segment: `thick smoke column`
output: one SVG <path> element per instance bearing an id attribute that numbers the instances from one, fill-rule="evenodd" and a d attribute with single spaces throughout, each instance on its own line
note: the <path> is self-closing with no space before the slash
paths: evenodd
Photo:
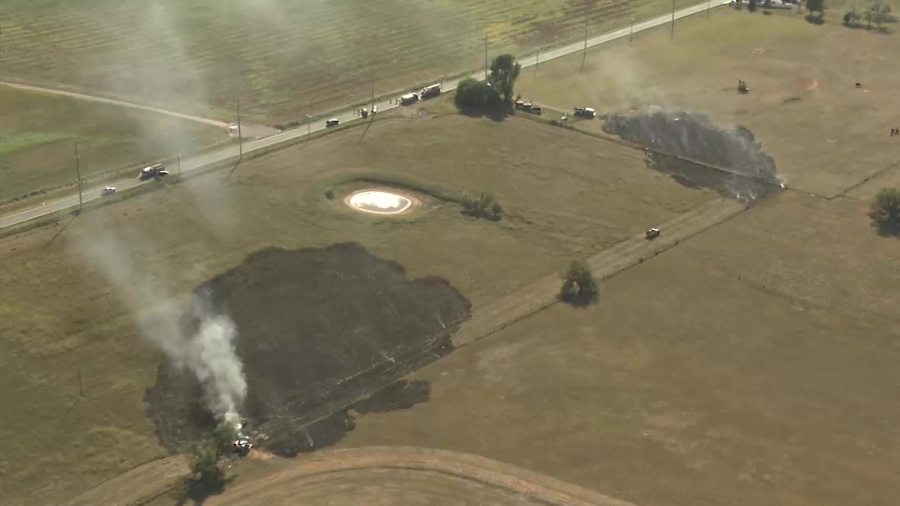
<path id="1" fill-rule="evenodd" d="M 91 233 L 86 237 L 80 237 L 74 242 L 76 250 L 84 260 L 107 278 L 133 313 L 143 336 L 157 347 L 178 366 L 191 372 L 202 386 L 207 407 L 219 419 L 236 425 L 240 422 L 239 410 L 246 396 L 247 386 L 242 363 L 236 354 L 234 344 L 237 333 L 235 325 L 227 315 L 215 312 L 205 294 L 196 294 L 190 299 L 189 312 L 185 314 L 184 305 L 171 295 L 172 290 L 156 280 L 169 278 L 149 270 L 139 259 L 153 256 L 153 248 L 136 237 L 113 238 L 109 233 Z"/>
<path id="2" fill-rule="evenodd" d="M 236 335 L 236 329 L 230 318 L 224 315 L 214 315 L 206 311 L 204 302 L 200 301 L 194 305 L 195 316 L 199 319 L 199 327 L 196 333 L 184 341 L 185 347 L 180 352 L 170 357 L 184 367 L 190 369 L 203 386 L 207 404 L 211 411 L 225 421 L 237 425 L 240 421 L 238 409 L 246 396 L 247 386 L 243 371 L 243 365 L 236 355 L 233 342 Z"/>

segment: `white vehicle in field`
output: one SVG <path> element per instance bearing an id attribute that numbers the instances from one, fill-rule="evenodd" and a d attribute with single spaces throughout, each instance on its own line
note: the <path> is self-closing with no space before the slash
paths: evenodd
<path id="1" fill-rule="evenodd" d="M 105 196 L 110 195 L 116 192 L 116 187 L 112 186 L 106 186 L 101 192 L 101 196 Z"/>
<path id="2" fill-rule="evenodd" d="M 645 237 L 647 240 L 651 240 L 656 238 L 660 236 L 661 232 L 660 228 L 656 227 L 653 227 L 648 229 L 645 233 Z"/>

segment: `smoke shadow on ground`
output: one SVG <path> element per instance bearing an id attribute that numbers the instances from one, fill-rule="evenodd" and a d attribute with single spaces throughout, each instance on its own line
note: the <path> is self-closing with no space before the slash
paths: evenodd
<path id="1" fill-rule="evenodd" d="M 355 426 L 349 410 L 354 403 L 388 386 L 387 390 L 357 404 L 358 413 L 409 407 L 428 398 L 430 386 L 417 382 L 392 384 L 399 378 L 453 351 L 449 336 L 469 317 L 470 303 L 446 281 L 433 277 L 408 281 L 401 265 L 378 258 L 356 244 L 343 244 L 298 250 L 267 249 L 250 255 L 242 264 L 197 287 L 196 291 L 205 295 L 214 312 L 229 315 L 237 329 L 236 354 L 243 363 L 248 393 L 241 413 L 249 419 L 256 441 L 275 453 L 288 456 L 334 444 Z M 177 452 L 209 434 L 216 422 L 204 402 L 203 389 L 194 376 L 169 360 L 159 366 L 156 386 L 149 388 L 145 397 L 148 414 L 155 424 L 162 445 Z"/>
<path id="2" fill-rule="evenodd" d="M 765 152 L 749 130 L 741 126 L 726 130 L 715 125 L 704 115 L 685 112 L 656 111 L 651 113 L 628 115 L 605 115 L 604 130 L 625 140 L 644 146 L 648 155 L 648 167 L 670 175 L 678 183 L 691 188 L 710 188 L 727 197 L 747 201 L 753 201 L 784 188 L 778 178 L 774 160 Z"/>

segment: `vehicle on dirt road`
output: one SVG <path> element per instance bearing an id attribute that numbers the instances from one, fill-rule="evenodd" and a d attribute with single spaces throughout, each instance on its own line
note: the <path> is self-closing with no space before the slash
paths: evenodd
<path id="1" fill-rule="evenodd" d="M 340 119 L 336 118 L 332 118 L 327 120 L 326 121 L 325 125 L 327 129 L 328 128 L 336 126 L 340 124 Z"/>
<path id="2" fill-rule="evenodd" d="M 164 164 L 159 163 L 143 168 L 139 174 L 139 179 L 144 180 L 165 176 L 169 174 L 169 171 L 166 170 Z"/>
<path id="3" fill-rule="evenodd" d="M 656 238 L 660 236 L 661 230 L 657 227 L 653 227 L 648 229 L 645 233 L 645 237 L 647 240 L 651 240 Z"/>
<path id="4" fill-rule="evenodd" d="M 112 186 L 106 186 L 101 192 L 101 196 L 105 196 L 110 195 L 116 192 L 117 191 L 116 187 Z"/>

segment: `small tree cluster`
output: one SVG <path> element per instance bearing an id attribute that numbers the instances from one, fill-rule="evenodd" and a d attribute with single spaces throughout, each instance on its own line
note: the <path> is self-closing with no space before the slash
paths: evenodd
<path id="1" fill-rule="evenodd" d="M 595 301 L 599 294 L 599 289 L 597 284 L 593 277 L 589 266 L 585 260 L 575 260 L 570 264 L 569 268 L 564 277 L 560 293 L 560 298 L 565 301 L 575 304 L 586 304 Z"/>
<path id="2" fill-rule="evenodd" d="M 478 197 L 474 198 L 467 197 L 463 198 L 461 203 L 463 208 L 463 213 L 478 218 L 482 218 L 497 221 L 502 218 L 503 208 L 491 193 L 483 192 Z"/>
<path id="3" fill-rule="evenodd" d="M 499 97 L 489 84 L 472 78 L 467 78 L 459 82 L 456 91 L 454 100 L 457 108 L 463 111 L 480 112 L 488 111 L 496 108 L 500 102 Z"/>
<path id="4" fill-rule="evenodd" d="M 881 0 L 874 0 L 868 7 L 861 11 L 854 9 L 845 13 L 842 19 L 845 26 L 856 28 L 862 26 L 860 21 L 865 20 L 867 29 L 872 29 L 873 26 L 881 31 L 883 23 L 887 23 L 896 20 L 891 14 L 891 6 L 886 4 Z"/>
<path id="5" fill-rule="evenodd" d="M 221 483 L 224 474 L 219 466 L 219 461 L 231 450 L 231 444 L 237 436 L 237 430 L 232 424 L 223 422 L 217 426 L 209 438 L 196 444 L 192 449 L 191 462 L 191 471 L 199 481 L 208 485 Z"/>
<path id="6" fill-rule="evenodd" d="M 505 54 L 494 58 L 487 76 L 484 82 L 469 78 L 460 81 L 456 89 L 455 104 L 459 110 L 470 112 L 483 112 L 494 111 L 501 108 L 508 108 L 512 105 L 514 93 L 514 86 L 521 69 L 521 65 L 517 63 L 514 56 L 510 54 Z"/>
<path id="7" fill-rule="evenodd" d="M 874 197 L 871 207 L 871 217 L 878 226 L 884 230 L 900 230 L 900 188 L 883 188 Z"/>

